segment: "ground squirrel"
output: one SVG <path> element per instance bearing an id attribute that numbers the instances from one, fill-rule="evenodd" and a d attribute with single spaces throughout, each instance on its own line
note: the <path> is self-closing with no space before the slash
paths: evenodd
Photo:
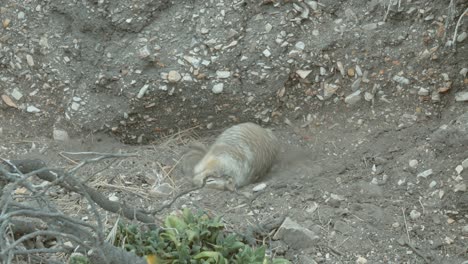
<path id="1" fill-rule="evenodd" d="M 266 174 L 273 164 L 279 152 L 279 143 L 276 137 L 271 130 L 263 128 L 253 123 L 242 123 L 229 128 L 222 133 L 208 149 L 200 143 L 191 144 L 189 151 L 185 153 L 182 168 L 184 174 L 193 176 L 193 183 L 198 186 L 202 186 L 206 179 L 206 186 L 210 188 L 226 190 L 232 190 L 254 182 Z"/>

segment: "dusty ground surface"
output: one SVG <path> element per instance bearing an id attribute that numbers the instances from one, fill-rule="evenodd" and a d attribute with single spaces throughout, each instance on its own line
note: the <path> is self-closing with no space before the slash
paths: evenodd
<path id="1" fill-rule="evenodd" d="M 98 174 L 104 163 L 83 171 L 83 176 L 111 197 L 144 207 L 156 207 L 179 192 L 190 188 L 190 181 L 182 176 L 178 164 L 186 143 L 194 138 L 209 142 L 224 128 L 242 121 L 252 121 L 274 129 L 286 146 L 281 161 L 263 181 L 268 185 L 249 207 L 245 197 L 234 193 L 204 190 L 180 198 L 171 209 L 184 206 L 197 207 L 222 215 L 232 230 L 244 233 L 246 224 L 287 216 L 316 235 L 316 239 L 306 242 L 289 237 L 273 241 L 272 250 L 296 263 L 379 263 L 461 263 L 468 259 L 468 196 L 466 189 L 468 178 L 468 111 L 467 46 L 468 16 L 460 19 L 455 42 L 451 43 L 457 22 L 468 5 L 467 1 L 387 1 L 223 1 L 219 0 L 203 1 L 23 1 L 7 0 L 1 3 L 0 70 L 0 153 L 2 158 L 40 157 L 53 166 L 72 166 L 73 162 L 58 154 L 62 151 L 137 152 L 141 157 L 121 160 Z M 73 214 L 87 212 L 78 196 L 57 192 L 49 194 L 59 201 L 74 201 L 76 208 L 66 208 Z M 251 194 L 253 185 L 240 190 Z"/>

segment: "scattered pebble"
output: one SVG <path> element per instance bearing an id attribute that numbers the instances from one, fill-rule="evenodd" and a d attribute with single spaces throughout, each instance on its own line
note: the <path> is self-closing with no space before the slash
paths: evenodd
<path id="1" fill-rule="evenodd" d="M 300 41 L 295 44 L 295 48 L 299 50 L 304 50 L 305 48 L 305 43 L 301 41 Z"/>
<path id="2" fill-rule="evenodd" d="M 468 235 L 468 225 L 466 225 L 462 227 L 462 232 L 464 235 Z"/>
<path id="3" fill-rule="evenodd" d="M 370 23 L 362 26 L 363 29 L 368 31 L 373 30 L 375 30 L 377 27 L 377 23 Z"/>
<path id="4" fill-rule="evenodd" d="M 430 188 L 434 188 L 437 184 L 437 182 L 436 181 L 432 181 L 429 185 Z"/>
<path id="5" fill-rule="evenodd" d="M 216 71 L 216 74 L 218 78 L 222 79 L 229 78 L 231 76 L 231 72 L 229 71 Z"/>
<path id="6" fill-rule="evenodd" d="M 264 190 L 267 186 L 265 183 L 261 183 L 257 185 L 252 189 L 253 191 L 254 192 L 258 192 Z"/>
<path id="7" fill-rule="evenodd" d="M 23 96 L 23 94 L 16 88 L 12 90 L 11 96 L 17 101 L 19 101 Z"/>
<path id="8" fill-rule="evenodd" d="M 465 32 L 463 32 L 457 36 L 457 40 L 458 42 L 462 42 L 466 39 L 467 35 L 467 33 Z"/>
<path id="9" fill-rule="evenodd" d="M 149 87 L 149 84 L 145 84 L 140 90 L 137 95 L 138 100 L 139 99 L 143 97 L 147 91 Z"/>
<path id="10" fill-rule="evenodd" d="M 357 261 L 356 259 L 356 264 L 366 264 L 368 262 L 367 259 L 361 256 L 358 256 Z"/>
<path id="11" fill-rule="evenodd" d="M 465 92 L 459 92 L 455 94 L 455 100 L 459 102 L 463 102 L 468 101 L 468 91 L 463 91 Z"/>
<path id="12" fill-rule="evenodd" d="M 433 170 L 432 169 L 428 169 L 428 170 L 422 172 L 417 175 L 418 179 L 420 177 L 426 178 L 431 175 L 433 174 Z"/>
<path id="13" fill-rule="evenodd" d="M 19 12 L 17 17 L 19 18 L 17 19 L 24 19 L 25 17 L 25 13 L 21 11 Z"/>
<path id="14" fill-rule="evenodd" d="M 463 172 L 464 167 L 461 165 L 457 165 L 459 166 L 456 166 L 455 171 L 458 173 L 456 174 L 461 174 L 462 170 Z"/>
<path id="15" fill-rule="evenodd" d="M 465 183 L 459 183 L 461 184 L 456 184 L 454 187 L 454 192 L 466 192 L 466 189 L 467 187 Z"/>
<path id="16" fill-rule="evenodd" d="M 215 94 L 219 94 L 223 92 L 223 90 L 224 84 L 222 83 L 217 83 L 219 84 L 215 84 L 212 89 L 212 92 Z"/>
<path id="17" fill-rule="evenodd" d="M 113 202 L 115 202 L 119 201 L 119 199 L 114 193 L 110 195 L 108 199 Z"/>
<path id="18" fill-rule="evenodd" d="M 309 70 L 297 70 L 296 72 L 299 76 L 300 78 L 304 79 L 313 71 Z"/>
<path id="19" fill-rule="evenodd" d="M 10 25 L 11 20 L 7 18 L 3 20 L 2 23 L 3 27 L 6 28 Z"/>
<path id="20" fill-rule="evenodd" d="M 56 141 L 67 141 L 69 140 L 69 136 L 67 132 L 63 130 L 58 129 L 54 129 L 53 132 L 53 139 Z"/>
<path id="21" fill-rule="evenodd" d="M 76 102 L 72 102 L 71 107 L 72 110 L 76 111 L 80 108 L 80 104 Z"/>
<path id="22" fill-rule="evenodd" d="M 362 91 L 358 90 L 357 91 L 347 96 L 346 96 L 344 100 L 346 104 L 351 105 L 353 105 L 360 101 L 361 97 L 361 92 Z"/>
<path id="23" fill-rule="evenodd" d="M 468 68 L 462 68 L 459 73 L 464 77 L 466 76 L 468 72 Z"/>
<path id="24" fill-rule="evenodd" d="M 461 164 L 462 165 L 464 169 L 468 169 L 468 158 L 464 160 Z"/>
<path id="25" fill-rule="evenodd" d="M 372 93 L 366 92 L 365 91 L 364 98 L 366 101 L 372 101 L 374 99 L 374 95 Z"/>
<path id="26" fill-rule="evenodd" d="M 271 52 L 267 49 L 266 48 L 263 52 L 263 55 L 268 58 L 269 57 L 271 56 Z"/>
<path id="27" fill-rule="evenodd" d="M 168 81 L 172 83 L 175 83 L 181 80 L 182 76 L 176 71 L 173 70 L 169 72 L 167 76 Z"/>
<path id="28" fill-rule="evenodd" d="M 423 96 L 428 96 L 429 94 L 429 90 L 428 90 L 424 88 L 420 88 L 418 92 L 418 95 Z"/>
<path id="29" fill-rule="evenodd" d="M 421 215 L 421 213 L 415 210 L 413 210 L 409 213 L 411 214 L 409 215 L 412 220 L 414 220 L 418 219 Z"/>
<path id="30" fill-rule="evenodd" d="M 27 107 L 26 111 L 30 113 L 39 113 L 40 111 L 41 110 L 34 106 L 27 106 Z"/>
<path id="31" fill-rule="evenodd" d="M 396 75 L 391 79 L 394 81 L 401 84 L 409 84 L 410 82 L 410 80 L 404 77 L 397 75 Z"/>
<path id="32" fill-rule="evenodd" d="M 27 54 L 26 57 L 27 62 L 30 67 L 33 67 L 34 66 L 34 62 L 33 57 L 29 54 Z"/>
<path id="33" fill-rule="evenodd" d="M 416 168 L 417 167 L 419 162 L 417 162 L 419 161 L 414 159 L 409 161 L 409 166 L 413 168 Z"/>

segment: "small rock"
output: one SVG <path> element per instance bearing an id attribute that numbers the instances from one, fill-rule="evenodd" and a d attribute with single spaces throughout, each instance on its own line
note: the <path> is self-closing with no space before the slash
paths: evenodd
<path id="1" fill-rule="evenodd" d="M 374 95 L 373 94 L 369 92 L 365 92 L 364 97 L 365 100 L 368 101 L 372 101 L 374 99 Z"/>
<path id="2" fill-rule="evenodd" d="M 353 83 L 351 86 L 351 90 L 354 91 L 358 90 L 359 88 L 360 90 L 361 78 L 357 78 Z"/>
<path id="3" fill-rule="evenodd" d="M 23 94 L 16 88 L 12 90 L 11 96 L 17 101 L 19 101 L 23 96 Z"/>
<path id="4" fill-rule="evenodd" d="M 412 168 L 416 168 L 417 167 L 419 162 L 417 162 L 419 161 L 414 159 L 409 161 L 409 166 Z"/>
<path id="5" fill-rule="evenodd" d="M 338 61 L 337 64 L 338 69 L 343 77 L 344 75 L 345 77 L 345 72 L 344 67 L 342 62 Z"/>
<path id="6" fill-rule="evenodd" d="M 172 83 L 175 83 L 181 80 L 182 76 L 176 71 L 173 70 L 169 72 L 167 76 L 168 81 Z"/>
<path id="7" fill-rule="evenodd" d="M 468 72 L 468 68 L 463 68 L 460 70 L 460 74 L 464 77 L 466 76 Z"/>
<path id="8" fill-rule="evenodd" d="M 358 256 L 357 261 L 356 259 L 356 264 L 366 264 L 368 262 L 367 259 L 361 256 Z"/>
<path id="9" fill-rule="evenodd" d="M 464 169 L 468 169 L 468 158 L 464 160 L 461 164 L 462 165 Z"/>
<path id="10" fill-rule="evenodd" d="M 266 48 L 263 52 L 263 55 L 268 58 L 269 57 L 271 56 L 271 52 L 267 49 Z"/>
<path id="11" fill-rule="evenodd" d="M 21 11 L 19 12 L 17 17 L 19 18 L 17 19 L 24 19 L 25 17 L 25 13 Z"/>
<path id="12" fill-rule="evenodd" d="M 346 104 L 350 105 L 354 105 L 355 104 L 361 100 L 361 92 L 362 91 L 358 90 L 357 91 L 347 96 L 346 96 L 344 100 Z"/>
<path id="13" fill-rule="evenodd" d="M 315 247 L 320 238 L 317 234 L 312 231 L 308 229 L 303 227 L 288 217 L 286 218 L 275 234 L 273 238 L 276 240 L 280 239 L 290 246 L 292 248 L 297 250 L 311 248 Z"/>
<path id="14" fill-rule="evenodd" d="M 397 82 L 401 84 L 409 84 L 410 82 L 410 80 L 406 78 L 401 76 L 395 75 L 392 79 L 396 82 Z"/>
<path id="15" fill-rule="evenodd" d="M 41 110 L 34 106 L 27 106 L 27 107 L 26 111 L 30 113 L 39 113 L 40 111 Z"/>
<path id="16" fill-rule="evenodd" d="M 333 95 L 334 95 L 339 88 L 340 87 L 334 84 L 331 84 L 325 83 L 324 88 L 324 93 L 323 95 L 324 99 L 328 99 Z"/>
<path id="17" fill-rule="evenodd" d="M 371 23 L 364 25 L 361 27 L 365 30 L 369 30 L 367 31 L 374 30 L 377 28 L 377 23 Z"/>
<path id="18" fill-rule="evenodd" d="M 149 50 L 148 46 L 146 46 L 142 47 L 138 52 L 138 55 L 140 59 L 143 59 L 148 58 L 151 54 Z"/>
<path id="19" fill-rule="evenodd" d="M 298 70 L 296 71 L 297 75 L 299 75 L 300 78 L 304 79 L 313 71 L 309 70 Z"/>
<path id="20" fill-rule="evenodd" d="M 467 33 L 465 32 L 463 32 L 457 36 L 457 40 L 458 42 L 462 42 L 466 39 L 467 35 Z"/>
<path id="21" fill-rule="evenodd" d="M 201 60 L 197 58 L 190 56 L 184 56 L 183 58 L 193 66 L 197 68 L 200 66 Z"/>
<path id="22" fill-rule="evenodd" d="M 417 175 L 418 179 L 420 177 L 426 178 L 431 175 L 433 174 L 433 170 L 432 169 L 428 169 L 428 170 L 422 172 Z"/>
<path id="23" fill-rule="evenodd" d="M 73 101 L 78 102 L 82 101 L 83 100 L 79 97 L 74 96 L 72 99 Z"/>
<path id="24" fill-rule="evenodd" d="M 462 232 L 464 235 L 468 235 L 468 225 L 466 225 L 462 227 Z"/>
<path id="25" fill-rule="evenodd" d="M 222 79 L 229 78 L 231 76 L 231 72 L 229 71 L 216 71 L 216 74 L 218 78 Z"/>
<path id="26" fill-rule="evenodd" d="M 468 101 L 468 91 L 464 91 L 466 92 L 459 92 L 455 94 L 455 100 L 459 102 L 461 102 Z"/>
<path id="27" fill-rule="evenodd" d="M 56 141 L 67 141 L 69 140 L 69 136 L 67 132 L 63 130 L 55 129 L 53 131 L 53 139 Z"/>
<path id="28" fill-rule="evenodd" d="M 3 20 L 2 23 L 3 27 L 6 28 L 10 25 L 11 20 L 7 18 Z"/>
<path id="29" fill-rule="evenodd" d="M 461 183 L 454 186 L 454 192 L 465 192 L 467 188 L 467 187 L 465 183 Z"/>
<path id="30" fill-rule="evenodd" d="M 355 72 L 354 68 L 349 68 L 347 71 L 348 76 L 350 77 L 354 77 L 355 76 Z"/>
<path id="31" fill-rule="evenodd" d="M 464 167 L 461 165 L 457 165 L 459 166 L 456 166 L 455 171 L 458 173 L 456 174 L 461 174 L 462 170 L 463 172 Z"/>
<path id="32" fill-rule="evenodd" d="M 431 100 L 434 102 L 440 102 L 441 98 L 440 100 L 440 94 L 437 92 L 433 92 L 431 95 Z"/>
<path id="33" fill-rule="evenodd" d="M 327 72 L 325 68 L 324 67 L 320 67 L 320 75 L 324 76 L 325 74 L 326 76 Z"/>
<path id="34" fill-rule="evenodd" d="M 421 213 L 415 210 L 412 210 L 410 213 L 410 217 L 412 220 L 416 220 L 417 219 L 421 216 Z"/>
<path id="35" fill-rule="evenodd" d="M 147 91 L 149 87 L 149 84 L 145 84 L 140 90 L 137 95 L 138 100 L 139 99 L 143 97 Z"/>
<path id="36" fill-rule="evenodd" d="M 265 25 L 265 29 L 266 33 L 269 33 L 272 29 L 272 25 L 268 23 Z"/>
<path id="37" fill-rule="evenodd" d="M 257 185 L 251 190 L 254 192 L 258 192 L 263 190 L 268 186 L 264 183 L 262 183 Z"/>
<path id="38" fill-rule="evenodd" d="M 436 181 L 432 181 L 429 185 L 430 188 L 434 188 L 437 184 L 437 182 Z"/>
<path id="39" fill-rule="evenodd" d="M 165 195 L 170 195 L 173 191 L 173 189 L 171 185 L 167 183 L 162 183 L 154 188 L 153 191 L 154 192 L 158 194 Z"/>
<path id="40" fill-rule="evenodd" d="M 429 95 L 429 91 L 426 89 L 421 87 L 418 92 L 418 95 L 423 96 L 427 96 Z"/>
<path id="41" fill-rule="evenodd" d="M 300 41 L 295 44 L 295 48 L 299 50 L 304 50 L 305 46 L 304 42 Z"/>
<path id="42" fill-rule="evenodd" d="M 223 87 L 224 87 L 223 83 L 217 83 L 219 84 L 215 84 L 212 89 L 212 92 L 215 94 L 219 94 L 223 92 Z"/>
<path id="43" fill-rule="evenodd" d="M 200 29 L 200 33 L 203 34 L 208 34 L 209 33 L 209 29 L 203 27 L 203 28 Z"/>
<path id="44" fill-rule="evenodd" d="M 119 201 L 119 199 L 115 194 L 111 194 L 108 199 L 113 202 L 115 202 Z"/>
<path id="45" fill-rule="evenodd" d="M 27 54 L 26 57 L 27 62 L 30 67 L 33 67 L 34 66 L 34 62 L 33 57 L 29 54 Z"/>
<path id="46" fill-rule="evenodd" d="M 76 102 L 72 102 L 71 107 L 72 110 L 77 111 L 79 109 L 80 105 L 80 104 Z"/>

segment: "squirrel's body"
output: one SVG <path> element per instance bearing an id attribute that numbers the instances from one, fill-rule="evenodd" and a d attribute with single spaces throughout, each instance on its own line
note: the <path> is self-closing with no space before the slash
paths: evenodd
<path id="1" fill-rule="evenodd" d="M 215 141 L 208 150 L 198 145 L 185 155 L 193 164 L 195 160 L 200 159 L 198 163 L 193 167 L 192 175 L 194 184 L 201 187 L 206 179 L 206 186 L 218 189 L 231 189 L 241 187 L 254 182 L 267 173 L 272 166 L 276 158 L 279 151 L 279 143 L 273 132 L 258 125 L 251 123 L 243 123 L 231 127 L 224 131 Z M 183 167 L 184 171 L 188 172 L 191 165 Z"/>

